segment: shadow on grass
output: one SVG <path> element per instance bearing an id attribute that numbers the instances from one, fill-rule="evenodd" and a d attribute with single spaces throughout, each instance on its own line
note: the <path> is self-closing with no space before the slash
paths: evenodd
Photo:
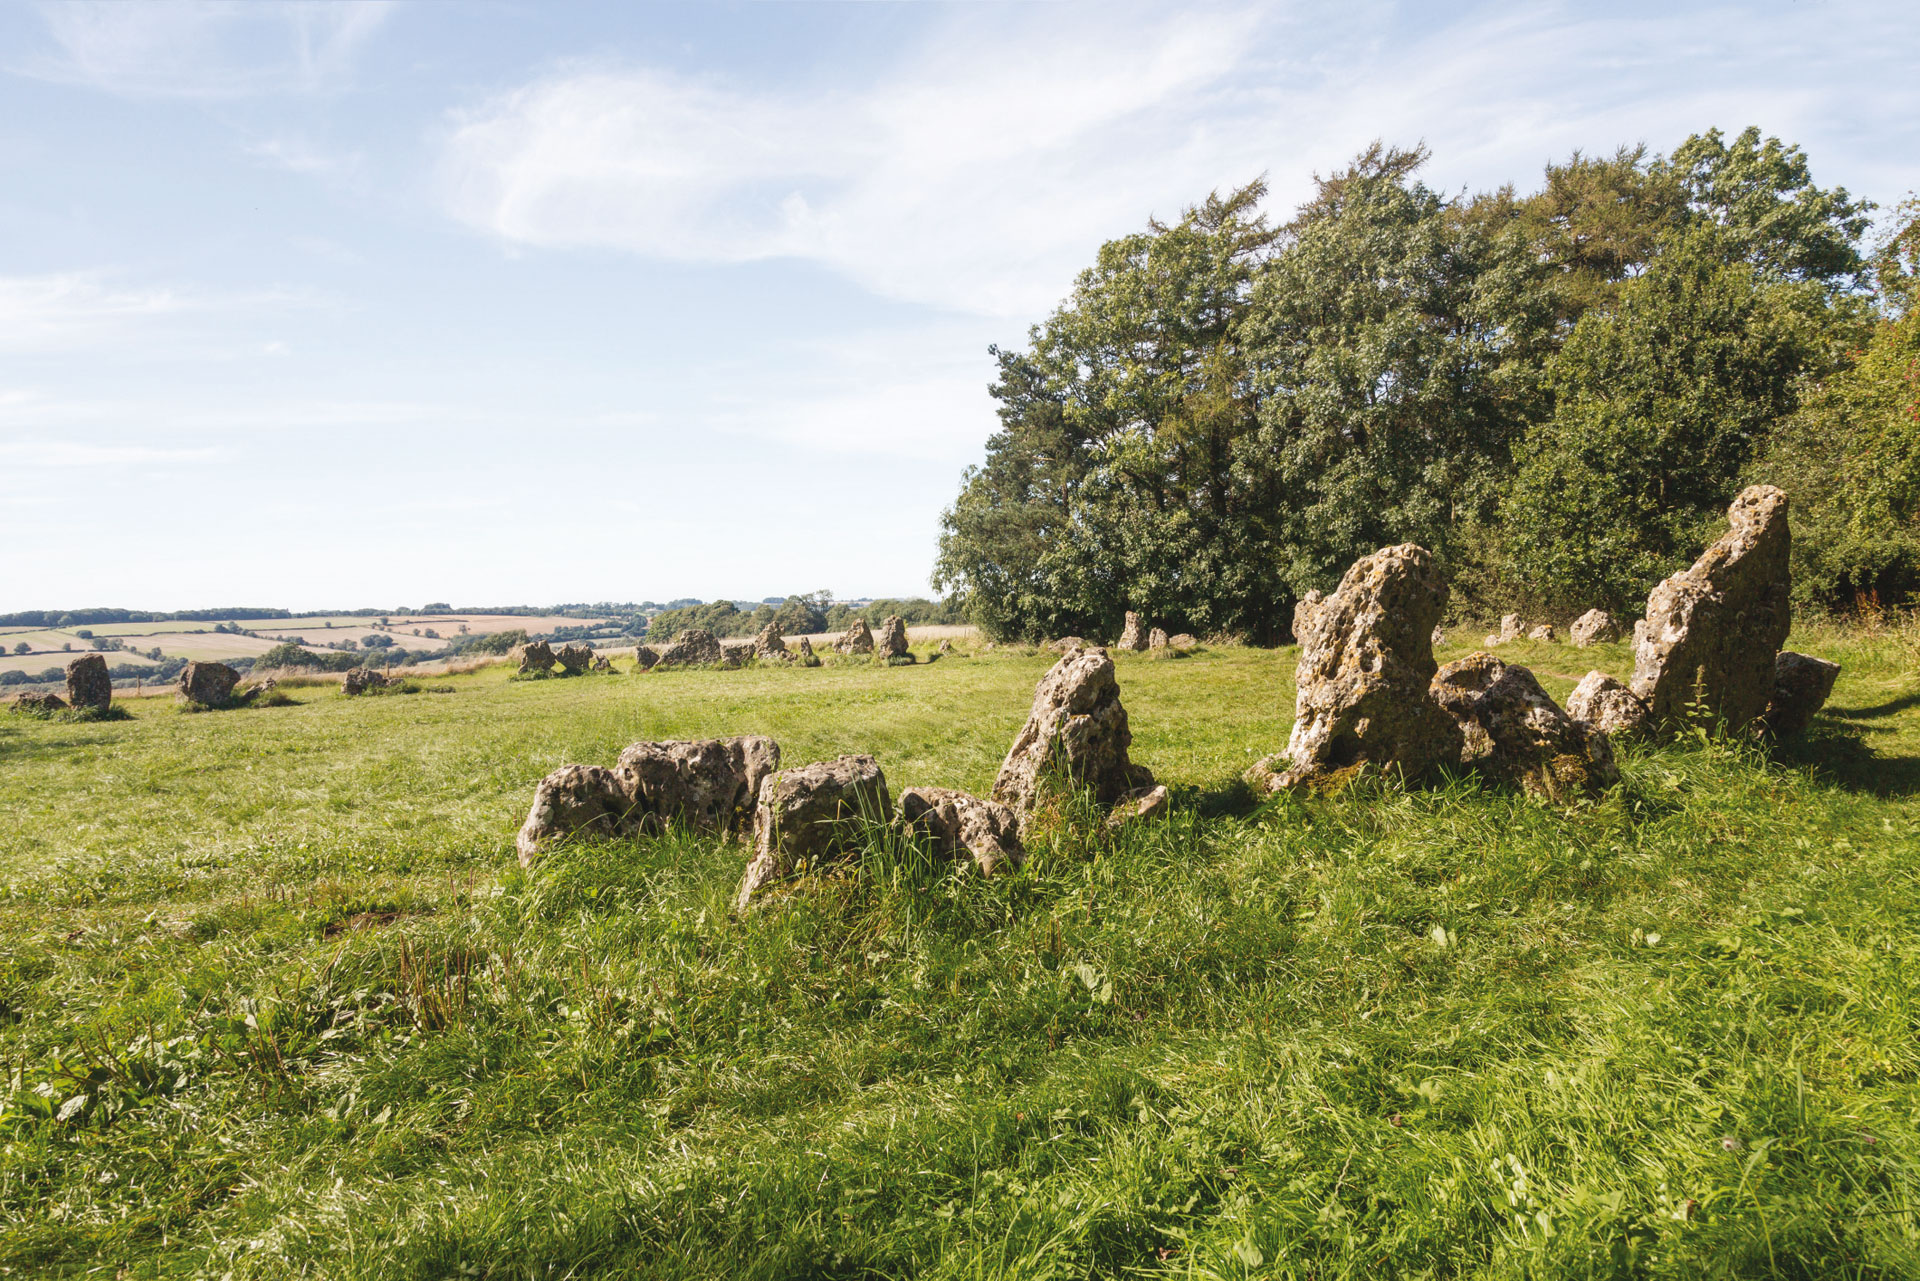
<path id="1" fill-rule="evenodd" d="M 1827 715 L 1849 720 L 1882 719 L 1920 705 L 1920 690 L 1900 696 L 1870 707 L 1848 708 L 1829 705 L 1823 710 Z"/>
<path id="2" fill-rule="evenodd" d="M 1232 777 L 1200 788 L 1175 788 L 1175 802 L 1179 807 L 1192 809 L 1203 819 L 1246 818 L 1258 809 L 1262 800 L 1244 778 Z"/>
<path id="3" fill-rule="evenodd" d="M 1920 795 L 1920 758 L 1884 756 L 1875 752 L 1867 740 L 1866 733 L 1883 732 L 1876 727 L 1866 730 L 1849 725 L 1816 723 L 1803 737 L 1774 745 L 1773 758 L 1781 764 L 1804 769 L 1811 776 L 1847 789 L 1889 798 Z M 1904 698 L 1888 705 L 1896 710 L 1911 703 Z M 1877 709 L 1868 709 L 1872 714 L 1887 715 Z"/>

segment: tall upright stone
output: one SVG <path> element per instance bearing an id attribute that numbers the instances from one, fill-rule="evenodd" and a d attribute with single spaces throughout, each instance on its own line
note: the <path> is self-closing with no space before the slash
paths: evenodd
<path id="1" fill-rule="evenodd" d="M 1154 786 L 1151 772 L 1129 760 L 1131 737 L 1126 710 L 1121 702 L 1112 659 L 1100 648 L 1079 648 L 1066 653 L 1039 682 L 1029 716 L 1005 758 L 992 790 L 992 800 L 1012 807 L 1025 821 L 1041 806 L 1050 780 L 1090 789 L 1101 804 L 1110 805 L 1132 793 Z"/>
<path id="2" fill-rule="evenodd" d="M 776 623 L 770 621 L 757 635 L 754 640 L 754 657 L 764 661 L 793 661 L 794 655 L 788 649 Z"/>
<path id="3" fill-rule="evenodd" d="M 874 636 L 868 624 L 863 618 L 855 617 L 834 646 L 837 651 L 845 655 L 870 654 L 874 652 L 875 646 Z"/>
<path id="4" fill-rule="evenodd" d="M 179 697 L 190 703 L 205 707 L 226 707 L 232 700 L 233 692 L 240 675 L 232 668 L 222 663 L 206 661 L 190 661 L 180 674 L 177 687 Z"/>
<path id="5" fill-rule="evenodd" d="M 1139 613 L 1134 611 L 1127 611 L 1125 615 L 1125 626 L 1116 647 L 1122 651 L 1139 652 L 1146 650 L 1148 646 L 1148 637 Z"/>
<path id="6" fill-rule="evenodd" d="M 905 656 L 909 651 L 906 627 L 902 618 L 896 615 L 889 615 L 882 622 L 874 641 L 876 652 L 880 658 L 891 658 Z"/>
<path id="7" fill-rule="evenodd" d="M 104 712 L 110 708 L 112 699 L 112 682 L 104 656 L 92 652 L 71 660 L 65 669 L 67 700 L 75 710 L 91 709 Z"/>
<path id="8" fill-rule="evenodd" d="M 1659 584 L 1649 596 L 1644 626 L 1637 628 L 1632 691 L 1648 705 L 1650 723 L 1658 727 L 1694 722 L 1741 730 L 1765 715 L 1773 695 L 1776 656 L 1791 627 L 1789 503 L 1785 494 L 1773 486 L 1755 485 L 1741 492 L 1728 511 L 1731 528 L 1690 567 Z"/>

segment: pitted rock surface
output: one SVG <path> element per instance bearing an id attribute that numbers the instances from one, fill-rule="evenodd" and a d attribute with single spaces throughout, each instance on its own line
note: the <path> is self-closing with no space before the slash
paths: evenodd
<path id="1" fill-rule="evenodd" d="M 60 696 L 49 691 L 32 691 L 20 695 L 13 699 L 10 705 L 13 710 L 46 713 L 67 710 L 68 704 Z"/>
<path id="2" fill-rule="evenodd" d="M 1296 677 L 1295 720 L 1283 763 L 1272 757 L 1255 767 L 1248 779 L 1262 789 L 1337 786 L 1363 770 L 1391 769 L 1410 777 L 1460 757 L 1461 733 L 1455 722 L 1431 697 L 1428 686 L 1436 670 L 1430 638 L 1448 599 L 1448 589 L 1432 554 L 1414 544 L 1402 544 L 1365 556 L 1349 568 L 1337 590 L 1310 609 L 1304 618 Z"/>
<path id="3" fill-rule="evenodd" d="M 110 709 L 112 698 L 112 682 L 105 658 L 96 652 L 75 658 L 68 663 L 65 672 L 66 696 L 73 709 L 96 709 L 102 711 Z"/>
<path id="4" fill-rule="evenodd" d="M 362 667 L 353 669 L 345 673 L 342 683 L 342 693 L 348 696 L 359 696 L 370 690 L 383 689 L 391 683 L 386 675 L 378 671 Z"/>
<path id="5" fill-rule="evenodd" d="M 567 674 L 578 674 L 587 670 L 594 658 L 594 653 L 591 647 L 584 644 L 570 643 L 561 646 L 555 653 L 555 658 Z"/>
<path id="6" fill-rule="evenodd" d="M 769 622 L 754 638 L 753 651 L 756 658 L 771 661 L 792 661 L 793 655 L 788 649 L 776 623 Z"/>
<path id="7" fill-rule="evenodd" d="M 1296 643 L 1300 643 L 1315 612 L 1325 600 L 1324 594 L 1316 589 L 1311 589 L 1296 602 L 1292 617 L 1292 631 Z"/>
<path id="8" fill-rule="evenodd" d="M 1539 642 L 1552 643 L 1557 642 L 1557 632 L 1552 624 L 1541 624 L 1531 630 L 1528 634 L 1529 639 Z"/>
<path id="9" fill-rule="evenodd" d="M 544 641 L 529 641 L 513 649 L 509 656 L 517 661 L 519 672 L 548 672 L 556 665 L 556 657 L 550 645 Z"/>
<path id="10" fill-rule="evenodd" d="M 643 672 L 650 670 L 659 663 L 659 652 L 650 646 L 640 645 L 635 648 L 636 671 Z"/>
<path id="11" fill-rule="evenodd" d="M 899 817 L 906 826 L 929 834 L 937 851 L 948 857 L 971 856 L 980 873 L 989 876 L 1018 869 L 1024 861 L 1024 849 L 1020 837 L 1018 816 L 1012 807 L 953 789 L 933 787 L 917 787 L 904 790 L 899 797 Z"/>
<path id="12" fill-rule="evenodd" d="M 1790 737 L 1804 733 L 1814 716 L 1825 704 L 1841 671 L 1841 664 L 1789 651 L 1782 651 L 1776 656 L 1774 689 L 1766 716 L 1767 728 L 1778 737 Z"/>
<path id="13" fill-rule="evenodd" d="M 762 736 L 744 736 L 727 739 L 641 742 L 629 746 L 619 756 L 615 771 L 627 795 L 636 829 L 657 831 L 676 823 L 705 833 L 742 834 L 749 829 L 761 782 L 779 766 L 780 750 L 775 740 Z"/>
<path id="14" fill-rule="evenodd" d="M 656 666 L 683 665 L 719 665 L 725 661 L 725 654 L 720 641 L 708 629 L 690 628 L 681 632 L 674 640 L 659 651 Z"/>
<path id="15" fill-rule="evenodd" d="M 1619 776 L 1607 735 L 1564 712 L 1541 687 L 1528 668 L 1506 664 L 1489 653 L 1477 652 L 1440 668 L 1430 684 L 1434 699 L 1460 726 L 1464 742 L 1462 760 L 1497 781 L 1517 784 L 1534 794 L 1558 801 L 1601 791 L 1618 781 Z"/>
<path id="16" fill-rule="evenodd" d="M 1155 627 L 1150 631 L 1148 646 L 1149 650 L 1162 650 L 1169 647 L 1169 636 L 1161 627 Z"/>
<path id="17" fill-rule="evenodd" d="M 1647 717 L 1647 707 L 1626 685 L 1602 672 L 1595 670 L 1588 673 L 1579 683 L 1569 697 L 1567 713 L 1576 719 L 1612 736 L 1633 735 L 1644 729 Z"/>
<path id="18" fill-rule="evenodd" d="M 884 774 L 872 756 L 851 755 L 769 775 L 762 783 L 754 818 L 755 852 L 746 869 L 735 899 L 736 910 L 746 911 L 759 891 L 802 866 L 816 866 L 856 851 L 864 823 L 890 822 L 892 807 Z"/>
<path id="19" fill-rule="evenodd" d="M 856 617 L 849 625 L 834 647 L 840 653 L 847 655 L 874 653 L 875 641 L 872 632 L 865 620 Z"/>
<path id="20" fill-rule="evenodd" d="M 737 668 L 744 665 L 754 657 L 754 646 L 751 640 L 737 639 L 728 639 L 720 642 L 721 654 L 721 666 L 728 668 Z"/>
<path id="21" fill-rule="evenodd" d="M 631 800 L 616 772 L 600 766 L 565 765 L 539 782 L 532 807 L 515 841 L 521 865 L 530 867 L 543 851 L 559 840 L 582 836 L 606 838 L 632 833 L 633 827 L 629 819 Z"/>
<path id="22" fill-rule="evenodd" d="M 1791 627 L 1788 499 L 1777 487 L 1759 485 L 1744 490 L 1729 508 L 1730 529 L 1688 569 L 1660 583 L 1649 596 L 1644 626 L 1637 630 L 1632 690 L 1648 705 L 1651 724 L 1662 727 L 1694 721 L 1740 731 L 1764 715 L 1772 700 L 1776 656 Z"/>
<path id="23" fill-rule="evenodd" d="M 1134 611 L 1127 611 L 1125 615 L 1125 625 L 1116 647 L 1122 651 L 1139 652 L 1144 651 L 1148 646 L 1146 630 L 1143 628 L 1140 614 Z"/>
<path id="24" fill-rule="evenodd" d="M 194 661 L 188 663 L 179 676 L 177 690 L 182 699 L 208 707 L 224 707 L 230 702 L 240 675 L 235 670 L 222 663 Z"/>
<path id="25" fill-rule="evenodd" d="M 890 615 L 883 620 L 875 637 L 875 647 L 879 656 L 884 658 L 902 656 L 908 654 L 908 641 L 906 627 L 902 618 Z"/>
<path id="26" fill-rule="evenodd" d="M 1007 754 L 994 785 L 991 799 L 1014 808 L 1025 822 L 1041 804 L 1048 780 L 1058 769 L 1072 785 L 1090 788 L 1102 804 L 1111 805 L 1129 792 L 1154 785 L 1151 772 L 1129 760 L 1131 738 L 1126 710 L 1121 702 L 1112 659 L 1101 649 L 1070 650 L 1039 682 L 1028 719 Z"/>
<path id="27" fill-rule="evenodd" d="M 1576 646 L 1584 647 L 1599 643 L 1606 643 L 1618 640 L 1622 634 L 1622 628 L 1618 620 L 1608 612 L 1595 608 L 1588 611 L 1574 621 L 1570 630 L 1570 638 Z"/>

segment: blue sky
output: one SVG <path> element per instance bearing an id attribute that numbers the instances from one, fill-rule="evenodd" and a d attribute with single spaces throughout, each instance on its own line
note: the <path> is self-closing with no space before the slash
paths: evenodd
<path id="1" fill-rule="evenodd" d="M 765 596 L 824 587 L 844 595 L 924 592 L 943 508 L 993 428 L 988 343 L 1019 344 L 1106 239 L 1265 172 L 1281 215 L 1326 171 L 1378 138 L 1433 147 L 1428 181 L 1449 189 L 1534 184 L 1547 158 L 1754 124 L 1807 148 L 1819 180 L 1889 204 L 1920 184 L 1920 29 L 1909 4 L 1402 5 L 787 4 L 0 5 L 0 609 L 110 604 L 161 609 L 252 602 L 299 607 Z"/>

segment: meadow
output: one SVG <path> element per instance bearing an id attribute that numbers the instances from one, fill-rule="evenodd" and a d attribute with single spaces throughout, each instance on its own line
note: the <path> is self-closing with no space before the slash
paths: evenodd
<path id="1" fill-rule="evenodd" d="M 727 912 L 745 848 L 687 834 L 565 847 L 523 872 L 510 847 L 538 779 L 562 762 L 608 763 L 634 739 L 768 733 L 792 765 L 852 750 L 876 755 L 893 787 L 939 783 L 984 793 L 1052 655 L 1000 650 L 899 669 L 857 665 L 510 682 L 505 666 L 426 680 L 419 694 L 348 699 L 319 685 L 291 690 L 297 705 L 192 715 L 143 699 L 124 721 L 73 724 L 0 715 L 0 1275 L 285 1277 L 1908 1277 L 1920 1275 L 1920 833 L 1920 640 L 1909 630 L 1814 628 L 1788 644 L 1847 664 L 1831 704 L 1805 740 L 1776 747 L 1704 737 L 1621 748 L 1624 782 L 1600 800 L 1559 808 L 1462 778 L 1255 804 L 1238 775 L 1287 738 L 1295 651 L 1228 647 L 1116 659 L 1139 760 L 1177 791 L 1169 818 L 1112 832 L 1081 811 L 1040 834 L 1020 875 L 988 882 L 877 832 L 870 857 L 741 919 Z M 1560 699 L 1590 666 L 1625 675 L 1626 647 L 1504 646 Z"/>

